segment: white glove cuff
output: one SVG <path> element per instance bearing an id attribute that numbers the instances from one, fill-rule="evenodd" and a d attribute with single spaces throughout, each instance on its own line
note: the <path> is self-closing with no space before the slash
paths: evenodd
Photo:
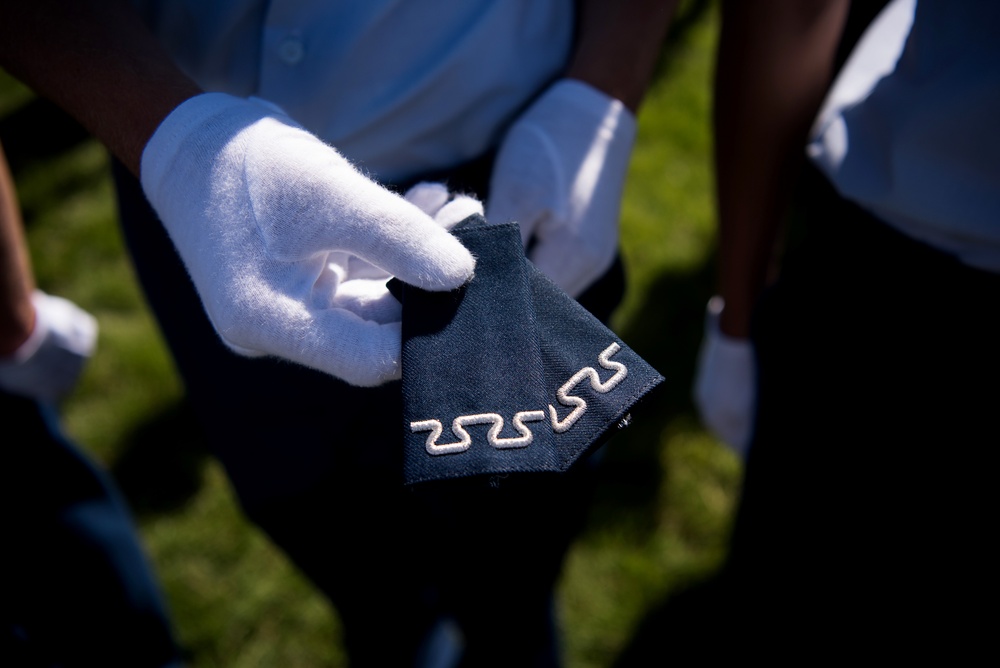
<path id="1" fill-rule="evenodd" d="M 32 297 L 32 301 L 35 307 L 35 322 L 33 330 L 29 336 L 13 353 L 2 360 L 5 363 L 22 364 L 29 360 L 37 351 L 44 341 L 48 332 L 48 327 L 45 319 L 39 309 L 38 304 L 40 292 L 36 290 Z"/>
<path id="2" fill-rule="evenodd" d="M 734 363 L 739 363 L 739 368 L 744 368 L 748 363 L 752 366 L 753 358 L 752 349 L 745 339 L 731 337 L 722 332 L 719 326 L 719 320 L 724 307 L 724 300 L 719 296 L 714 296 L 709 300 L 706 310 L 706 317 L 705 326 L 706 332 L 711 332 L 710 343 L 710 355 L 714 361 L 721 364 Z"/>
<path id="3" fill-rule="evenodd" d="M 61 346 L 83 358 L 92 355 L 96 345 L 97 329 L 96 320 L 89 314 L 64 299 L 51 296 L 40 290 L 35 290 L 31 298 L 35 311 L 35 322 L 33 330 L 27 339 L 10 355 L 0 361 L 5 364 L 21 365 L 26 363 L 37 353 L 54 327 L 60 332 Z"/>
<path id="4" fill-rule="evenodd" d="M 36 290 L 32 296 L 36 314 L 36 323 L 32 333 L 13 355 L 0 360 L 0 387 L 15 394 L 48 401 L 56 401 L 70 391 L 77 380 L 85 362 L 92 354 L 96 346 L 97 322 L 93 316 L 66 299 L 52 296 Z"/>
<path id="5" fill-rule="evenodd" d="M 251 101 L 222 93 L 205 93 L 188 99 L 176 107 L 161 123 L 148 141 L 141 158 L 140 179 L 144 192 L 151 198 L 159 196 L 159 187 L 164 181 L 180 151 L 189 151 L 193 148 L 189 142 L 192 130 L 197 128 L 206 133 L 202 138 L 201 145 L 210 144 L 214 150 L 225 142 L 216 141 L 219 137 L 236 135 L 241 129 L 267 116 L 279 117 L 287 124 L 294 124 L 291 120 L 277 112 L 277 108 L 263 104 L 260 100 Z"/>
<path id="6" fill-rule="evenodd" d="M 619 100 L 598 90 L 589 84 L 573 79 L 559 79 L 545 94 L 545 104 L 551 104 L 563 109 L 570 109 L 584 117 L 592 119 L 602 136 L 614 138 L 609 152 L 617 153 L 624 151 L 626 161 L 631 152 L 635 139 L 637 125 L 635 115 Z M 614 155 L 609 155 L 606 159 L 612 159 Z"/>
<path id="7" fill-rule="evenodd" d="M 603 132 L 614 133 L 615 143 L 630 151 L 637 132 L 637 124 L 635 116 L 621 101 L 606 94 L 590 85 L 576 79 L 561 79 L 553 84 L 545 95 L 546 103 L 571 108 L 577 113 L 590 117 L 596 121 Z"/>

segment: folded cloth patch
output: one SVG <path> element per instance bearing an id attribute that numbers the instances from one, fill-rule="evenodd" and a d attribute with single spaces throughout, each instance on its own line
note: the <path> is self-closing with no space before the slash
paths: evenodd
<path id="1" fill-rule="evenodd" d="M 446 293 L 426 291 L 392 280 L 389 287 L 402 303 L 402 371 L 404 455 L 404 482 L 410 484 L 449 478 L 526 472 L 563 471 L 629 421 L 630 409 L 664 378 L 586 310 L 537 270 L 525 257 L 517 224 L 488 225 L 481 216 L 471 216 L 452 231 L 477 258 L 475 278 L 458 290 Z"/>

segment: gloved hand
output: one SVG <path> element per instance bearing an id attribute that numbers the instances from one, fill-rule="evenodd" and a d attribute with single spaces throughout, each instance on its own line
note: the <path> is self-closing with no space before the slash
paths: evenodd
<path id="1" fill-rule="evenodd" d="M 70 301 L 36 290 L 32 296 L 36 317 L 34 331 L 14 354 L 0 360 L 0 387 L 11 393 L 47 402 L 56 402 L 73 389 L 85 364 L 95 350 L 97 334 L 97 322 L 94 317 Z"/>
<path id="2" fill-rule="evenodd" d="M 744 459 L 749 449 L 752 435 L 756 397 L 756 366 L 752 344 L 749 340 L 730 338 L 719 330 L 719 317 L 724 306 L 723 300 L 717 296 L 709 301 L 707 309 L 704 336 L 699 353 L 694 388 L 694 400 L 702 421 L 709 430 Z"/>
<path id="3" fill-rule="evenodd" d="M 512 125 L 502 142 L 493 171 L 485 216 L 491 223 L 518 221 L 530 261 L 572 297 L 577 297 L 612 265 L 617 252 L 620 205 L 636 129 L 635 117 L 622 103 L 579 81 L 564 79 L 556 82 Z"/>
<path id="4" fill-rule="evenodd" d="M 476 260 L 452 235 L 416 206 L 365 177 L 334 150 L 267 103 L 212 92 L 191 98 L 172 111 L 149 140 L 142 157 L 141 180 L 144 192 L 163 223 L 187 268 L 213 326 L 229 349 L 246 356 L 273 355 L 308 366 L 360 386 L 377 385 L 400 377 L 400 328 L 388 291 L 374 286 L 360 269 L 352 276 L 351 257 L 427 290 L 453 290 L 471 278 Z"/>

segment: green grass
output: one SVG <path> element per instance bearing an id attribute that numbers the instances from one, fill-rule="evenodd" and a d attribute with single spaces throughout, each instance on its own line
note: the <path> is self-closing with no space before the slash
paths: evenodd
<path id="1" fill-rule="evenodd" d="M 39 156 L 27 149 L 12 159 L 38 282 L 43 289 L 72 299 L 96 315 L 100 324 L 99 349 L 63 410 L 65 430 L 88 452 L 115 474 L 135 510 L 142 538 L 166 592 L 180 638 L 195 666 L 344 666 L 336 613 L 257 529 L 244 520 L 219 464 L 206 456 L 190 429 L 181 384 L 136 282 L 116 226 L 107 157 L 94 140 L 79 139 Z M 668 380 L 645 416 L 612 442 L 589 523 L 570 551 L 559 592 L 568 668 L 608 666 L 646 609 L 674 591 L 710 574 L 725 553 L 729 524 L 740 477 L 739 460 L 698 426 L 689 396 L 704 304 L 711 291 L 714 234 L 709 135 L 710 85 L 717 17 L 711 2 L 672 43 L 664 67 L 639 116 L 639 135 L 623 205 L 622 248 L 630 281 L 628 293 L 612 324 L 621 337 L 662 372 Z M 7 76 L 0 77 L 0 126 L 5 146 L 32 94 Z"/>

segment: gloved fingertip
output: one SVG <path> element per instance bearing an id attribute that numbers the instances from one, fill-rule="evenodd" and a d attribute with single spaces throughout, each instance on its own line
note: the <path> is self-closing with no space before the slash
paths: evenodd
<path id="1" fill-rule="evenodd" d="M 428 215 L 433 216 L 448 202 L 450 195 L 448 189 L 444 184 L 436 182 L 420 182 L 413 186 L 404 194 L 404 198 L 419 208 Z"/>
<path id="2" fill-rule="evenodd" d="M 418 246 L 411 246 L 412 254 L 401 263 L 392 273 L 403 282 L 422 289 L 433 291 L 450 291 L 460 287 L 470 280 L 475 270 L 476 259 L 468 249 L 452 234 L 433 223 L 430 227 L 424 228 Z"/>
<path id="3" fill-rule="evenodd" d="M 469 282 L 473 277 L 475 272 L 476 260 L 473 255 L 456 241 L 459 248 L 445 260 L 439 263 L 433 272 L 427 276 L 424 282 L 417 287 L 432 291 L 448 291 L 457 289 Z"/>
<path id="4" fill-rule="evenodd" d="M 439 210 L 435 216 L 435 221 L 445 229 L 449 230 L 464 220 L 473 215 L 484 215 L 484 210 L 482 202 L 472 196 L 464 195 L 458 195 L 450 202 L 446 204 Z"/>

